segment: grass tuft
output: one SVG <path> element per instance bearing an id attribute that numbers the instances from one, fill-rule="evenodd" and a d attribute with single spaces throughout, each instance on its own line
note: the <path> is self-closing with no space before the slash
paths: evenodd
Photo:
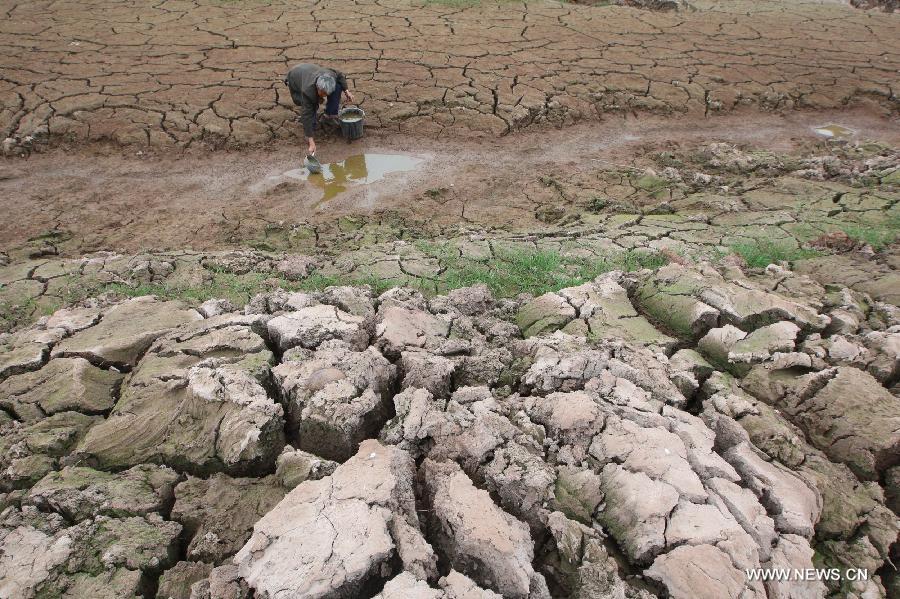
<path id="1" fill-rule="evenodd" d="M 488 260 L 472 260 L 461 257 L 456 248 L 446 245 L 420 244 L 425 253 L 439 260 L 443 270 L 435 282 L 435 292 L 444 293 L 450 290 L 482 283 L 488 286 L 496 297 L 511 297 L 521 293 L 537 295 L 584 283 L 613 270 L 635 271 L 644 268 L 658 268 L 668 261 L 660 254 L 636 251 L 627 251 L 590 258 L 564 256 L 558 252 L 545 250 L 515 250 L 495 251 L 495 258 Z"/>
<path id="2" fill-rule="evenodd" d="M 823 254 L 816 250 L 798 247 L 769 239 L 757 239 L 752 242 L 735 244 L 731 246 L 732 252 L 741 256 L 750 267 L 757 268 L 764 268 L 770 264 L 782 262 L 789 262 L 816 257 Z"/>
<path id="3" fill-rule="evenodd" d="M 862 223 L 843 224 L 840 228 L 847 236 L 856 241 L 870 245 L 875 251 L 879 251 L 892 244 L 900 238 L 900 216 L 884 223 L 874 223 L 870 224 Z"/>

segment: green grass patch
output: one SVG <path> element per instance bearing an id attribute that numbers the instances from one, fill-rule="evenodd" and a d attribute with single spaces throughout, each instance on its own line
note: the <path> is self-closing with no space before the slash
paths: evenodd
<path id="1" fill-rule="evenodd" d="M 241 307 L 257 294 L 278 289 L 289 291 L 321 291 L 330 286 L 345 285 L 370 285 L 375 293 L 379 294 L 392 287 L 409 283 L 405 281 L 380 278 L 372 275 L 352 276 L 334 276 L 315 273 L 301 281 L 291 281 L 270 273 L 253 272 L 239 275 L 220 270 L 210 269 L 206 280 L 200 286 L 177 280 L 133 285 L 117 282 L 104 282 L 96 280 L 81 280 L 61 289 L 59 307 L 76 304 L 88 298 L 106 294 L 122 299 L 152 295 L 164 300 L 181 300 L 192 305 L 198 305 L 209 299 L 226 299 Z M 7 322 L 0 322 L 7 329 L 31 320 L 28 315 L 37 315 L 33 299 L 26 305 L 11 307 L 0 307 L 0 313 Z"/>
<path id="2" fill-rule="evenodd" d="M 125 298 L 154 295 L 162 299 L 178 299 L 193 304 L 198 304 L 210 299 L 227 299 L 237 305 L 243 305 L 256 294 L 279 288 L 291 291 L 318 291 L 330 286 L 345 284 L 341 279 L 316 273 L 300 282 L 290 281 L 272 274 L 255 272 L 239 275 L 220 270 L 209 269 L 209 278 L 199 285 L 193 285 L 180 281 L 168 281 L 160 283 L 144 283 L 137 285 L 131 285 L 115 282 L 109 283 L 97 281 L 78 282 L 66 289 L 62 295 L 63 305 L 70 305 L 89 297 L 93 297 L 106 293 Z"/>
<path id="3" fill-rule="evenodd" d="M 806 259 L 822 255 L 820 251 L 799 247 L 770 239 L 757 239 L 752 242 L 733 244 L 730 249 L 736 254 L 740 255 L 751 268 L 764 268 L 770 264 L 781 262 L 792 262 L 798 260 Z"/>
<path id="4" fill-rule="evenodd" d="M 475 260 L 463 258 L 455 247 L 422 243 L 420 247 L 426 254 L 437 259 L 443 269 L 440 275 L 433 280 L 435 293 L 444 293 L 450 290 L 482 283 L 488 286 L 496 297 L 511 297 L 523 292 L 538 295 L 587 282 L 604 273 L 616 270 L 632 271 L 644 268 L 658 268 L 668 261 L 660 254 L 636 251 L 628 251 L 591 258 L 585 258 L 566 256 L 554 251 L 542 250 L 512 250 L 496 251 L 493 260 Z"/>
<path id="5" fill-rule="evenodd" d="M 20 322 L 31 320 L 35 315 L 37 306 L 34 299 L 30 298 L 27 300 L 19 302 L 4 301 L 0 302 L 0 332 L 4 332 L 12 329 Z"/>
<path id="6" fill-rule="evenodd" d="M 400 278 L 383 277 L 373 273 L 356 273 L 348 275 L 330 275 L 315 273 L 301 281 L 290 281 L 271 273 L 252 272 L 240 275 L 216 269 L 207 270 L 203 283 L 197 284 L 172 277 L 164 282 L 130 285 L 119 282 L 105 282 L 94 279 L 73 280 L 68 286 L 59 288 L 52 305 L 47 301 L 39 305 L 33 300 L 14 306 L 0 306 L 0 330 L 9 330 L 26 324 L 58 307 L 71 306 L 89 298 L 107 294 L 116 299 L 153 295 L 163 300 L 181 300 L 195 307 L 209 299 L 226 299 L 241 307 L 257 294 L 278 289 L 289 291 L 321 291 L 330 286 L 347 285 L 369 285 L 376 296 L 393 287 L 404 286 L 415 288 L 429 296 L 480 283 L 486 284 L 496 297 L 511 297 L 524 292 L 537 295 L 590 281 L 599 275 L 614 270 L 632 271 L 643 268 L 658 268 L 667 262 L 664 256 L 647 252 L 627 251 L 589 259 L 565 256 L 556 251 L 508 250 L 495 252 L 495 257 L 488 260 L 474 260 L 461 257 L 458 249 L 448 244 L 435 244 L 422 242 L 417 245 L 426 256 L 436 259 L 440 265 L 440 274 L 433 278 L 408 276 Z"/>
<path id="7" fill-rule="evenodd" d="M 627 251 L 589 259 L 565 256 L 556 251 L 526 250 L 498 251 L 496 257 L 489 260 L 472 260 L 461 257 L 457 249 L 451 246 L 422 243 L 418 246 L 428 256 L 437 259 L 441 267 L 441 273 L 434 278 L 416 277 L 393 278 L 367 273 L 348 275 L 326 275 L 315 273 L 300 282 L 289 281 L 263 272 L 237 275 L 222 271 L 210 271 L 210 278 L 200 286 L 176 282 L 153 283 L 131 286 L 120 283 L 81 284 L 71 288 L 64 299 L 66 306 L 88 297 L 109 293 L 122 297 L 155 295 L 163 299 L 179 299 L 196 305 L 214 297 L 227 299 L 238 305 L 244 304 L 255 294 L 279 288 L 289 291 L 320 291 L 330 286 L 345 285 L 369 285 L 376 295 L 396 286 L 409 286 L 431 295 L 484 282 L 497 297 L 511 297 L 524 292 L 537 295 L 590 281 L 599 275 L 614 270 L 632 271 L 644 268 L 657 268 L 668 262 L 664 256 L 649 252 Z"/>
<path id="8" fill-rule="evenodd" d="M 840 229 L 852 239 L 856 241 L 870 245 L 876 252 L 895 242 L 900 238 L 900 218 L 894 218 L 886 222 L 878 223 L 853 223 L 840 225 Z"/>

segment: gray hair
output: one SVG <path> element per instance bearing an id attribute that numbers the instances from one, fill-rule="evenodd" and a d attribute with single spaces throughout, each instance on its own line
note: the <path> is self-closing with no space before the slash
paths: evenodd
<path id="1" fill-rule="evenodd" d="M 336 86 L 336 80 L 332 75 L 328 74 L 322 74 L 317 77 L 316 81 L 316 85 L 317 89 L 327 94 L 331 94 L 335 90 Z"/>

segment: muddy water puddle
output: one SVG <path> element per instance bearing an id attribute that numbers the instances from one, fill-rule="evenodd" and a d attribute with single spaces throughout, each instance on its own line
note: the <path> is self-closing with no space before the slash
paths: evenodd
<path id="1" fill-rule="evenodd" d="M 322 173 L 313 174 L 305 167 L 289 170 L 279 175 L 272 175 L 269 179 L 278 179 L 284 177 L 308 182 L 321 189 L 323 193 L 317 204 L 330 200 L 354 185 L 366 185 L 382 180 L 389 174 L 414 170 L 423 162 L 422 158 L 400 154 L 365 153 L 351 156 L 342 161 L 322 164 Z"/>
<path id="2" fill-rule="evenodd" d="M 849 139 L 857 132 L 852 129 L 836 124 L 829 124 L 824 126 L 814 128 L 815 133 L 823 137 L 831 139 Z"/>

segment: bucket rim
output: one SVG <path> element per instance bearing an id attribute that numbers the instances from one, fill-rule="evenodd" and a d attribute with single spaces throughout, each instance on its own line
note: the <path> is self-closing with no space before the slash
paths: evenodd
<path id="1" fill-rule="evenodd" d="M 343 119 L 346 115 L 353 114 L 358 115 L 363 118 L 365 117 L 365 113 L 363 109 L 359 107 L 355 106 L 346 107 L 341 109 L 338 115 L 339 119 Z"/>

